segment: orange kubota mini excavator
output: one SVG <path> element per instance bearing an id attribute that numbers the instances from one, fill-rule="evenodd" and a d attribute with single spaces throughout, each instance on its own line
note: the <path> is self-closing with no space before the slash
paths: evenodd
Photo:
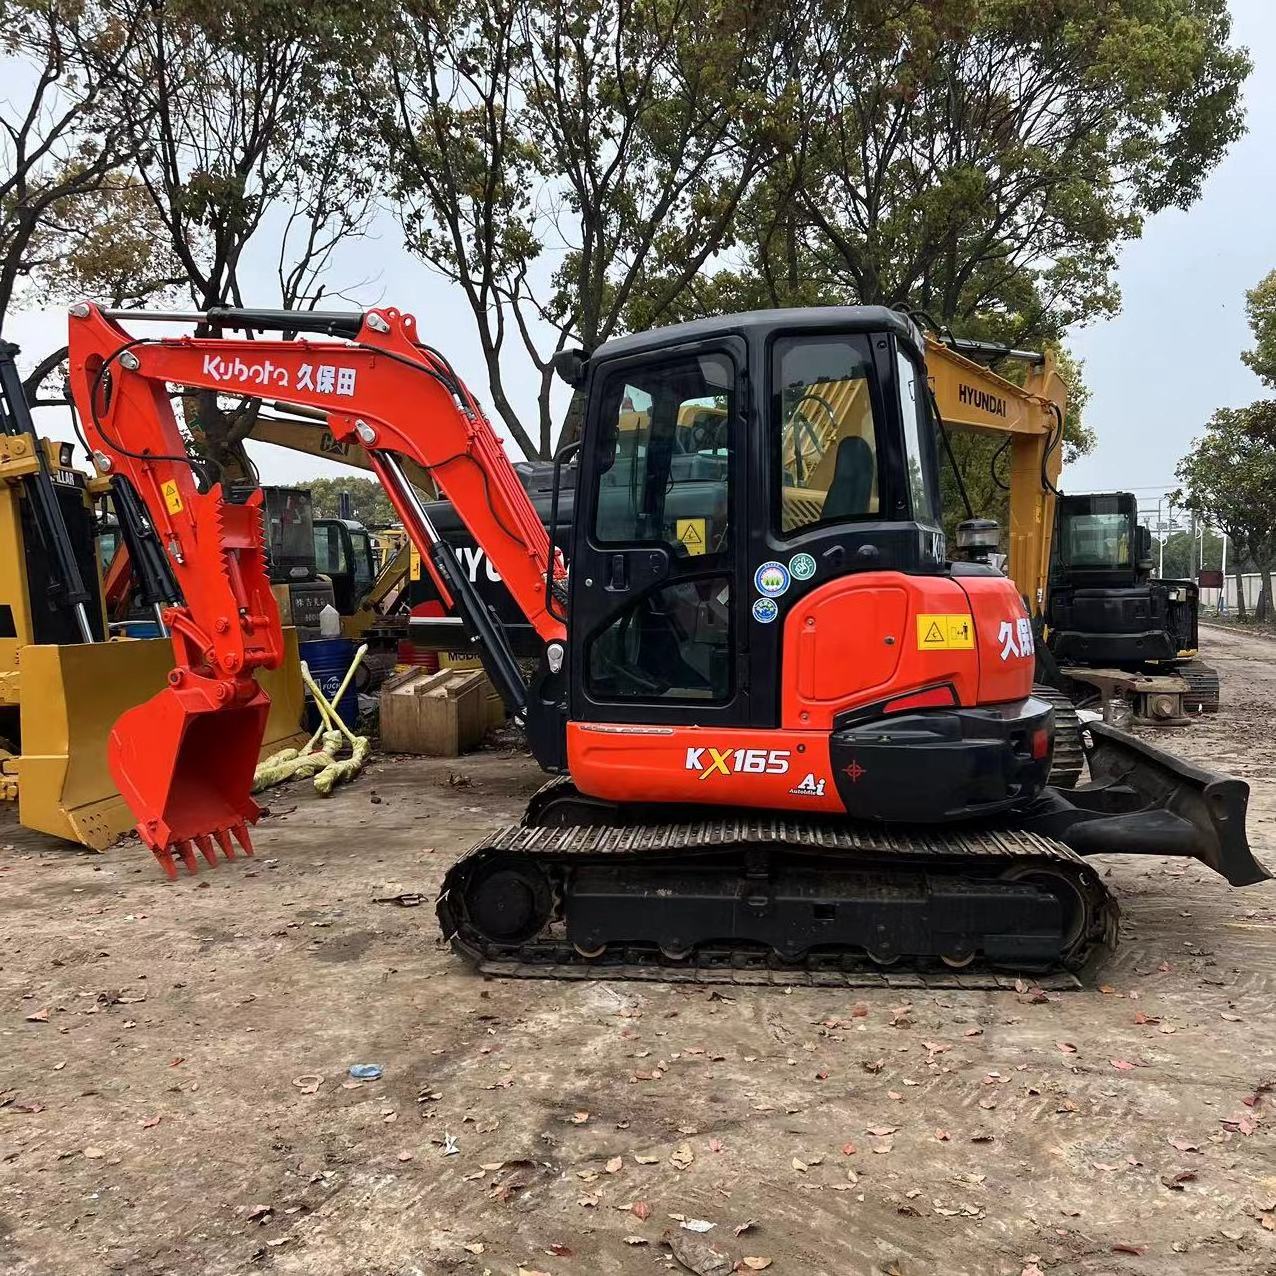
<path id="1" fill-rule="evenodd" d="M 569 578 L 489 422 L 443 356 L 422 341 L 413 317 L 388 308 L 346 314 L 227 309 L 190 314 L 108 312 L 86 303 L 71 308 L 70 357 L 73 393 L 97 469 L 129 484 L 150 512 L 187 602 L 166 612 L 177 656 L 169 687 L 117 723 L 108 760 L 144 839 L 165 866 L 249 841 L 251 779 L 267 705 L 253 672 L 280 659 L 280 628 L 263 562 L 258 503 L 233 504 L 186 449 L 171 405 L 170 386 L 197 387 L 323 411 L 336 440 L 362 447 L 445 600 L 463 619 L 551 781 L 533 799 L 523 823 L 489 836 L 447 872 L 437 911 L 446 936 L 472 962 L 495 973 L 683 977 L 842 980 L 871 963 L 1034 968 L 1078 964 L 1115 930 L 1115 907 L 1086 855 L 1105 851 L 1195 856 L 1238 886 L 1266 878 L 1245 840 L 1246 784 L 1196 769 L 1101 723 L 1090 727 L 1089 784 L 1064 793 L 1047 787 L 1053 742 L 1052 709 L 1033 695 L 1033 628 L 1014 584 L 985 563 L 949 561 L 939 518 L 937 437 L 920 334 L 908 317 L 877 306 L 779 311 L 721 317 L 626 337 L 560 361 L 559 371 L 583 396 Z M 527 683 L 501 628 L 439 536 L 404 471 L 407 460 L 423 466 L 460 514 L 540 639 L 539 669 Z M 790 427 L 820 407 L 842 426 L 836 449 L 808 449 Z M 198 324 L 212 336 L 147 338 L 118 326 L 150 318 Z M 711 494 L 692 512 L 675 498 L 681 482 Z M 291 341 L 225 336 L 228 332 L 301 334 Z"/>

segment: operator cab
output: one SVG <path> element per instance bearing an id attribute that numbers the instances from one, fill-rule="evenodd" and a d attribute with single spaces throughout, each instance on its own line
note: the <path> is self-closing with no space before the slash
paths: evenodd
<path id="1" fill-rule="evenodd" d="M 940 518 L 938 456 L 920 332 L 906 316 L 879 306 L 765 311 L 707 319 L 626 336 L 560 361 L 560 370 L 586 401 L 579 442 L 573 507 L 570 588 L 571 721 L 687 722 L 689 708 L 700 725 L 778 726 L 784 619 L 789 608 L 832 578 L 860 572 L 990 573 L 992 567 L 948 564 Z"/>

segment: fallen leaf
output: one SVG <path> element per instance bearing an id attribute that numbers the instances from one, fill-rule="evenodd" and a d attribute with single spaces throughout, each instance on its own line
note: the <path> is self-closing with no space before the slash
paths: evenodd
<path id="1" fill-rule="evenodd" d="M 90 1146 L 83 1149 L 83 1156 L 89 1159 L 100 1159 L 105 1156 L 105 1152 L 101 1149 L 95 1146 Z"/>
<path id="2" fill-rule="evenodd" d="M 950 1141 L 950 1136 L 949 1132 L 943 1129 L 936 1129 L 934 1135 L 935 1139 L 938 1141 Z"/>
<path id="3" fill-rule="evenodd" d="M 550 1244 L 547 1248 L 547 1252 L 553 1256 L 560 1257 L 570 1257 L 574 1255 L 574 1251 L 570 1247 L 562 1243 L 556 1242 Z"/>
<path id="4" fill-rule="evenodd" d="M 593 1208 L 597 1206 L 601 1198 L 598 1193 L 588 1193 L 578 1198 L 578 1205 L 585 1208 Z"/>
<path id="5" fill-rule="evenodd" d="M 1075 1044 L 1065 1041 L 1058 1041 L 1056 1044 L 1057 1049 L 1064 1053 L 1072 1054 L 1077 1053 L 1077 1048 Z"/>
<path id="6" fill-rule="evenodd" d="M 1142 1256 L 1146 1251 L 1146 1246 L 1141 1246 L 1125 1243 L 1119 1243 L 1112 1246 L 1113 1252 L 1121 1253 L 1136 1256 Z"/>
<path id="7" fill-rule="evenodd" d="M 643 1154 L 636 1154 L 634 1158 L 637 1164 L 648 1165 L 658 1163 L 659 1157 L 655 1155 Z"/>
<path id="8" fill-rule="evenodd" d="M 1183 1138 L 1176 1136 L 1168 1139 L 1169 1144 L 1177 1150 L 1183 1152 L 1200 1152 L 1200 1148 L 1198 1144 Z"/>
<path id="9" fill-rule="evenodd" d="M 870 1008 L 864 1003 L 856 1003 L 853 1007 L 851 1013 L 851 1018 L 862 1018 L 867 1017 Z"/>
<path id="10" fill-rule="evenodd" d="M 888 1093 L 888 1098 L 894 1101 L 902 1101 L 904 1096 L 903 1096 L 902 1092 L 891 1090 Z"/>
<path id="11" fill-rule="evenodd" d="M 842 1154 L 846 1156 L 854 1155 L 857 1151 L 855 1143 L 848 1142 L 843 1144 L 841 1150 Z"/>
<path id="12" fill-rule="evenodd" d="M 752 1229 L 757 1226 L 757 1221 L 751 1218 L 733 1227 L 733 1234 L 737 1237 Z"/>
<path id="13" fill-rule="evenodd" d="M 1221 1012 L 1220 1017 L 1224 1020 L 1230 1022 L 1243 1022 L 1242 1016 L 1233 1013 L 1225 1012 Z M 47 1019 L 47 1011 L 46 1014 Z"/>
<path id="14" fill-rule="evenodd" d="M 884 1067 L 884 1060 L 880 1059 L 873 1061 L 863 1061 L 862 1066 L 864 1070 L 872 1074 L 880 1073 Z"/>
<path id="15" fill-rule="evenodd" d="M 27 1022 L 41 1023 L 48 1022 L 50 1013 L 49 1008 L 45 1007 L 30 1014 L 25 1017 Z"/>
<path id="16" fill-rule="evenodd" d="M 730 1256 L 717 1248 L 705 1238 L 679 1229 L 665 1232 L 662 1239 L 672 1252 L 674 1257 L 683 1267 L 699 1276 L 730 1276 L 733 1266 Z"/>
<path id="17" fill-rule="evenodd" d="M 893 1150 L 893 1139 L 888 1137 L 878 1141 L 870 1150 L 876 1154 L 887 1154 Z"/>
<path id="18" fill-rule="evenodd" d="M 162 1119 L 162 1115 L 156 1115 L 141 1122 L 141 1128 L 146 1129 L 154 1128 L 159 1125 Z"/>
<path id="19" fill-rule="evenodd" d="M 480 1255 L 485 1252 L 485 1245 L 481 1242 L 464 1243 L 462 1248 L 471 1254 Z"/>
<path id="20" fill-rule="evenodd" d="M 1136 1065 L 1124 1059 L 1113 1059 L 1109 1061 L 1113 1067 L 1118 1070 L 1123 1071 L 1133 1070 Z"/>
<path id="21" fill-rule="evenodd" d="M 415 1158 L 413 1153 L 405 1150 L 398 1153 L 397 1159 L 404 1163 L 412 1161 Z"/>
<path id="22" fill-rule="evenodd" d="M 569 1119 L 571 1123 L 579 1125 L 587 1122 L 590 1114 L 586 1111 L 577 1111 Z"/>
<path id="23" fill-rule="evenodd" d="M 681 1170 L 690 1165 L 695 1159 L 693 1151 L 689 1143 L 683 1143 L 671 1153 L 669 1159 L 676 1169 Z"/>
<path id="24" fill-rule="evenodd" d="M 708 1220 L 696 1219 L 684 1219 L 680 1221 L 680 1227 L 685 1230 L 696 1233 L 706 1233 L 714 1228 L 716 1224 Z"/>
<path id="25" fill-rule="evenodd" d="M 984 1030 L 979 1027 L 973 1027 L 966 1030 L 963 1035 L 969 1038 L 977 1037 L 983 1035 Z"/>
<path id="26" fill-rule="evenodd" d="M 613 1174 L 618 1172 L 623 1166 L 623 1159 L 620 1155 L 611 1158 L 606 1162 L 605 1169 L 608 1174 Z"/>
<path id="27" fill-rule="evenodd" d="M 634 1201 L 630 1208 L 630 1212 L 641 1221 L 645 1221 L 650 1217 L 651 1209 L 648 1203 L 644 1200 Z"/>
<path id="28" fill-rule="evenodd" d="M 1197 1180 L 1197 1172 L 1190 1170 L 1182 1170 L 1170 1175 L 1162 1175 L 1160 1179 L 1162 1185 L 1171 1190 L 1183 1190 L 1183 1184 Z"/>
<path id="29" fill-rule="evenodd" d="M 1134 1024 L 1139 1026 L 1148 1025 L 1154 1025 L 1160 1023 L 1160 1017 L 1149 1015 L 1141 1010 L 1135 1012 L 1133 1020 Z"/>
<path id="30" fill-rule="evenodd" d="M 710 1152 L 719 1153 L 723 1151 L 724 1146 L 721 1140 L 716 1138 L 711 1138 L 708 1142 L 708 1148 Z"/>
<path id="31" fill-rule="evenodd" d="M 892 1126 L 876 1126 L 865 1128 L 867 1133 L 876 1137 L 885 1137 L 893 1134 L 897 1132 L 900 1127 Z"/>
<path id="32" fill-rule="evenodd" d="M 649 1244 L 648 1238 L 636 1235 L 631 1235 L 623 1238 L 625 1244 L 633 1246 L 641 1246 Z"/>
<path id="33" fill-rule="evenodd" d="M 539 1270 L 531 1269 L 520 1265 L 517 1269 L 517 1276 L 550 1276 L 550 1273 L 544 1272 Z"/>
<path id="34" fill-rule="evenodd" d="M 741 1260 L 742 1267 L 738 1267 L 737 1270 L 741 1270 L 760 1271 L 765 1270 L 772 1265 L 772 1259 L 765 1257 L 756 1257 L 744 1256 Z"/>
<path id="35" fill-rule="evenodd" d="M 1095 1161 L 1091 1163 L 1095 1169 L 1106 1172 L 1117 1172 L 1121 1167 L 1116 1164 Z"/>
<path id="36" fill-rule="evenodd" d="M 796 1171 L 803 1174 L 807 1172 L 808 1168 L 807 1164 L 795 1156 L 791 1162 L 792 1168 Z"/>

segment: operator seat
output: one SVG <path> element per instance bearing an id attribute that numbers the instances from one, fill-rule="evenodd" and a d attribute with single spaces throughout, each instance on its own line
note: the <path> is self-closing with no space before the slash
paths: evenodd
<path id="1" fill-rule="evenodd" d="M 870 512 L 870 504 L 876 469 L 874 450 L 861 436 L 849 436 L 839 442 L 835 461 L 833 477 L 828 489 L 821 516 L 822 520 L 837 519 L 860 516 Z"/>

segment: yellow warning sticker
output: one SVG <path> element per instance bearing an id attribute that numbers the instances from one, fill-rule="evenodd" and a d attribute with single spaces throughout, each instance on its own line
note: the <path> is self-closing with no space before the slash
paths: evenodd
<path id="1" fill-rule="evenodd" d="M 920 614 L 917 618 L 917 646 L 919 650 L 969 650 L 975 647 L 975 636 L 972 616 L 968 614 Z"/>
<path id="2" fill-rule="evenodd" d="M 422 574 L 421 556 L 414 544 L 409 547 L 409 579 L 412 581 L 420 581 Z"/>
<path id="3" fill-rule="evenodd" d="M 706 520 L 704 517 L 676 519 L 676 537 L 686 548 L 689 556 L 701 555 L 707 553 L 706 532 Z"/>
<path id="4" fill-rule="evenodd" d="M 167 509 L 170 514 L 180 513 L 184 508 L 177 482 L 173 480 L 162 483 L 162 493 Z"/>

